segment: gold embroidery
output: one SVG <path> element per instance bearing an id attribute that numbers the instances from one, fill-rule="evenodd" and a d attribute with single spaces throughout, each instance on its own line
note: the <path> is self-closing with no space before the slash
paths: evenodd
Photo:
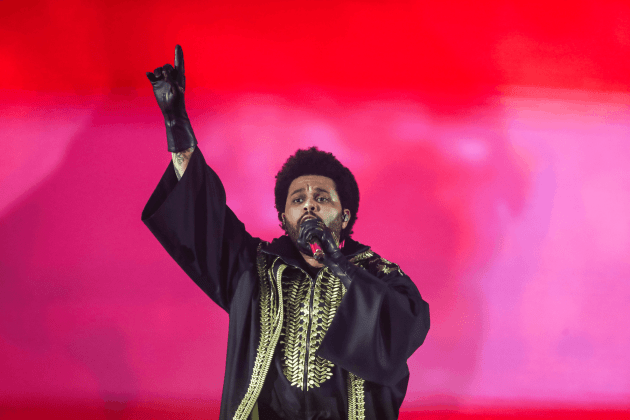
<path id="1" fill-rule="evenodd" d="M 367 259 L 374 256 L 374 254 L 371 250 L 367 250 L 355 256 L 350 259 L 350 262 L 357 264 L 359 262 Z"/>
<path id="2" fill-rule="evenodd" d="M 282 334 L 284 347 L 283 372 L 292 385 L 304 390 L 308 390 L 319 386 L 324 382 L 332 377 L 333 363 L 314 354 L 319 348 L 345 293 L 345 289 L 339 279 L 333 276 L 328 269 L 322 269 L 318 275 L 313 288 L 308 277 L 301 271 L 294 271 L 293 275 L 283 283 L 284 305 L 286 314 Z"/>
<path id="3" fill-rule="evenodd" d="M 364 380 L 348 371 L 348 378 L 347 382 L 348 392 L 348 420 L 365 420 L 365 414 Z"/>
<path id="4" fill-rule="evenodd" d="M 398 272 L 399 275 L 403 276 L 405 275 L 397 264 L 393 263 L 369 250 L 352 259 L 351 261 L 370 272 L 375 273 L 381 273 L 387 275 L 393 272 Z M 358 257 L 362 257 L 359 261 Z"/>
<path id="5" fill-rule="evenodd" d="M 390 268 L 384 264 L 380 264 L 376 266 L 380 269 L 378 270 L 382 271 L 384 274 L 388 274 L 396 269 Z"/>
<path id="6" fill-rule="evenodd" d="M 379 257 L 382 263 L 384 268 L 382 270 L 385 274 L 389 274 L 390 272 L 397 271 L 401 276 L 405 275 L 397 264 L 393 263 L 382 257 Z"/>
<path id="7" fill-rule="evenodd" d="M 260 245 L 257 260 L 260 285 L 260 339 L 252 374 L 248 388 L 244 397 L 235 413 L 233 419 L 246 420 L 253 408 L 262 389 L 270 365 L 272 361 L 275 348 L 281 332 L 283 315 L 283 305 L 278 303 L 283 300 L 282 287 L 282 273 L 287 266 L 279 263 L 276 273 L 272 272 L 280 258 L 276 258 L 271 266 L 267 267 L 265 255 L 260 252 Z"/>
<path id="8" fill-rule="evenodd" d="M 303 390 L 304 373 L 306 350 L 306 337 L 309 319 L 309 302 L 310 282 L 304 277 L 300 271 L 294 270 L 292 275 L 288 276 L 283 284 L 284 308 L 286 315 L 283 325 L 280 343 L 284 345 L 283 372 L 285 376 L 292 386 L 296 386 Z"/>
<path id="9" fill-rule="evenodd" d="M 275 258 L 271 264 L 259 246 L 257 264 L 260 286 L 260 338 L 253 370 L 247 391 L 233 418 L 240 420 L 246 420 L 253 409 L 262 388 L 274 355 L 275 348 L 281 336 L 283 337 L 284 351 L 283 372 L 293 385 L 307 390 L 316 387 L 332 377 L 332 363 L 313 354 L 319 348 L 346 291 L 342 283 L 326 269 L 320 271 L 312 291 L 313 300 L 311 313 L 310 307 L 311 283 L 303 272 L 295 270 L 282 281 L 283 273 L 288 266 L 281 264 L 279 258 Z M 364 380 L 348 371 L 348 399 L 350 420 L 365 420 Z M 374 254 L 369 250 L 354 257 L 350 261 L 365 268 L 372 262 Z M 309 359 L 306 364 L 307 350 Z"/>
<path id="10" fill-rule="evenodd" d="M 314 354 L 319 348 L 337 310 L 341 303 L 342 298 L 346 291 L 340 280 L 336 277 L 326 268 L 321 273 L 316 283 L 313 295 L 313 309 L 311 325 L 310 347 L 309 360 L 307 374 L 307 389 L 317 387 L 322 383 L 332 377 L 332 369 L 335 364 Z"/>

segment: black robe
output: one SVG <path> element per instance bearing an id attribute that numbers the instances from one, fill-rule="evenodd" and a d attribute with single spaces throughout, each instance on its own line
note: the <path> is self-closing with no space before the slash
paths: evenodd
<path id="1" fill-rule="evenodd" d="M 277 333 L 270 342 L 270 319 L 279 314 L 285 319 L 279 305 L 273 303 L 275 283 L 280 293 L 287 276 L 274 278 L 272 273 L 304 273 L 303 261 L 286 236 L 274 240 L 271 244 L 252 237 L 226 204 L 224 187 L 216 174 L 207 164 L 197 147 L 181 180 L 177 179 L 171 162 L 142 212 L 143 221 L 171 256 L 187 274 L 206 294 L 229 314 L 228 347 L 220 419 L 247 418 L 254 407 L 255 400 L 278 392 L 320 392 L 317 388 L 305 391 L 270 383 L 271 379 L 281 376 L 281 353 Z M 337 382 L 324 382 L 323 387 L 335 386 L 342 375 L 347 388 L 337 390 L 345 396 L 342 416 L 371 419 L 396 419 L 407 388 L 409 373 L 406 361 L 423 342 L 429 328 L 429 305 L 422 299 L 414 283 L 395 264 L 383 259 L 358 242 L 348 239 L 342 252 L 360 268 L 340 300 L 333 317 L 314 355 L 332 363 Z M 351 394 L 357 396 L 362 410 L 351 409 L 356 403 Z M 308 418 L 337 418 L 317 415 Z"/>

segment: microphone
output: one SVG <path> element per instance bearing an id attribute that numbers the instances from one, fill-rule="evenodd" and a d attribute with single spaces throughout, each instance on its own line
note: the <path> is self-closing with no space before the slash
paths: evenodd
<path id="1" fill-rule="evenodd" d="M 309 241 L 309 245 L 313 254 L 313 257 L 319 261 L 323 259 L 324 257 L 324 253 L 320 243 L 318 239 L 317 238 L 313 238 Z"/>

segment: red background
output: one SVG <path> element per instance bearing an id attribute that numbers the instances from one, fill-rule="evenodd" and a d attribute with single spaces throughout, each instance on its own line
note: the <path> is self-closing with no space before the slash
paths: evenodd
<path id="1" fill-rule="evenodd" d="M 168 163 L 162 118 L 144 73 L 172 60 L 176 42 L 184 48 L 187 79 L 187 106 L 202 152 L 224 182 L 229 204 L 252 234 L 268 240 L 280 234 L 273 204 L 274 174 L 295 149 L 315 145 L 332 152 L 355 173 L 361 190 L 361 203 L 354 237 L 408 272 L 431 307 L 432 327 L 424 345 L 409 359 L 411 378 L 401 418 L 625 418 L 630 394 L 630 322 L 628 318 L 630 263 L 629 95 L 630 77 L 630 5 L 620 1 L 531 2 L 397 1 L 334 2 L 68 1 L 14 2 L 0 1 L 0 57 L 2 64 L 0 119 L 0 418 L 217 418 L 224 368 L 228 318 L 178 268 L 140 221 L 140 212 Z"/>

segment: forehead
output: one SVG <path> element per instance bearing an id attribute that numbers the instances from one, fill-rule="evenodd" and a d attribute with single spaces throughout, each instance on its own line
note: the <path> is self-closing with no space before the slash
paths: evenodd
<path id="1" fill-rule="evenodd" d="M 324 176 L 318 175 L 304 175 L 294 179 L 289 187 L 288 194 L 292 194 L 296 190 L 304 188 L 305 191 L 314 190 L 318 188 L 323 189 L 330 192 L 336 188 L 335 182 L 330 178 Z"/>

